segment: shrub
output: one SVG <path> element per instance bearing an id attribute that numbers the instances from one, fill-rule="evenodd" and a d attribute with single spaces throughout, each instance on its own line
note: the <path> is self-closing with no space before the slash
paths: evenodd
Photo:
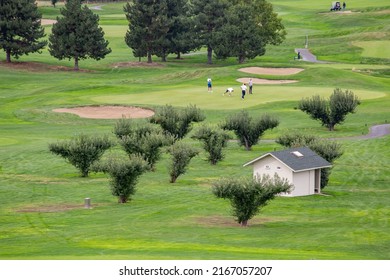
<path id="1" fill-rule="evenodd" d="M 323 126 L 325 126 L 330 130 L 328 131 L 333 131 L 336 124 L 341 124 L 345 119 L 347 114 L 354 113 L 356 108 L 360 103 L 359 98 L 351 91 L 346 90 L 344 93 L 340 88 L 336 88 L 333 93 L 328 100 L 326 100 L 317 95 L 310 98 L 306 98 L 301 100 L 298 106 L 299 109 L 309 114 L 312 119 L 320 120 Z"/>
<path id="2" fill-rule="evenodd" d="M 172 146 L 168 147 L 167 151 L 172 155 L 172 161 L 168 167 L 170 176 L 170 182 L 172 183 L 176 182 L 177 178 L 181 175 L 185 173 L 188 165 L 191 159 L 200 152 L 191 146 L 191 145 L 180 142 L 175 142 Z"/>
<path id="3" fill-rule="evenodd" d="M 233 215 L 241 226 L 247 226 L 248 221 L 253 217 L 260 212 L 261 208 L 265 207 L 271 199 L 272 200 L 278 193 L 288 192 L 292 186 L 286 179 L 281 179 L 277 174 L 272 178 L 268 175 L 258 178 L 223 178 L 218 180 L 213 183 L 212 192 L 216 197 L 230 200 L 231 205 L 233 209 Z"/>
<path id="4" fill-rule="evenodd" d="M 245 110 L 227 118 L 221 127 L 226 130 L 233 130 L 240 142 L 240 145 L 244 146 L 249 151 L 253 145 L 257 144 L 263 134 L 266 130 L 274 128 L 279 125 L 279 120 L 269 115 L 265 114 L 261 117 L 257 119 L 253 119 Z"/>
<path id="5" fill-rule="evenodd" d="M 218 128 L 213 128 L 209 126 L 202 126 L 196 131 L 192 137 L 201 141 L 202 141 L 204 150 L 208 153 L 208 160 L 211 164 L 215 165 L 216 163 L 224 158 L 222 151 L 223 148 L 227 146 L 227 143 L 230 137 L 226 132 Z"/>
<path id="6" fill-rule="evenodd" d="M 115 144 L 106 136 L 98 137 L 100 136 L 93 136 L 81 134 L 68 141 L 64 141 L 56 143 L 49 144 L 49 150 L 53 153 L 61 156 L 70 162 L 74 166 L 79 169 L 82 177 L 87 177 L 89 173 L 91 165 L 95 162 L 99 160 L 105 151 Z"/>
<path id="7" fill-rule="evenodd" d="M 111 177 L 110 184 L 113 195 L 118 197 L 118 203 L 125 203 L 130 200 L 131 200 L 131 196 L 135 194 L 136 189 L 136 185 L 139 177 L 149 168 L 147 163 L 141 158 L 136 156 L 131 158 L 126 159 L 122 158 L 109 158 L 107 161 L 94 164 L 93 171 L 98 172 L 102 172 L 107 174 Z"/>
<path id="8" fill-rule="evenodd" d="M 119 139 L 121 145 L 128 155 L 140 155 L 144 160 L 148 162 L 149 166 L 153 170 L 156 162 L 160 159 L 161 155 L 160 148 L 173 143 L 173 137 L 164 134 L 161 128 L 154 126 L 149 123 L 144 122 L 140 124 L 136 124 L 132 119 L 121 119 L 115 124 L 114 133 Z"/>
<path id="9" fill-rule="evenodd" d="M 185 137 L 192 128 L 191 125 L 192 122 L 202 122 L 205 118 L 204 114 L 195 105 L 191 105 L 184 109 L 176 109 L 170 105 L 167 105 L 157 110 L 156 114 L 149 121 L 160 125 L 163 130 L 167 133 L 171 135 L 176 139 L 181 139 Z"/>

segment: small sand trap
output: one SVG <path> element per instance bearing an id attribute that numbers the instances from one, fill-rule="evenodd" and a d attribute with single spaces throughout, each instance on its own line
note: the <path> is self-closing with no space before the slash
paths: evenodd
<path id="1" fill-rule="evenodd" d="M 70 113 L 78 115 L 82 118 L 103 119 L 108 119 L 131 118 L 145 118 L 150 117 L 154 115 L 154 111 L 153 110 L 136 107 L 118 106 L 84 106 L 86 107 L 64 108 L 54 109 L 53 112 L 64 113 Z"/>
<path id="2" fill-rule="evenodd" d="M 295 83 L 299 81 L 295 80 L 270 80 L 266 79 L 252 78 L 253 85 L 254 84 L 282 84 Z M 236 80 L 239 82 L 242 83 L 249 83 L 249 79 L 251 78 L 241 78 Z"/>
<path id="3" fill-rule="evenodd" d="M 247 68 L 243 68 L 239 69 L 239 71 L 252 74 L 257 74 L 262 75 L 260 74 L 267 75 L 291 75 L 296 74 L 304 70 L 305 69 L 299 68 L 273 68 L 255 67 L 245 67 Z"/>
<path id="4" fill-rule="evenodd" d="M 58 22 L 56 20 L 46 19 L 42 19 L 41 21 L 41 25 L 50 25 Z"/>

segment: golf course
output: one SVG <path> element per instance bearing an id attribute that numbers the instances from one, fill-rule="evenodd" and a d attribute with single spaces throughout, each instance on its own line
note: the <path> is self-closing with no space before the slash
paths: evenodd
<path id="1" fill-rule="evenodd" d="M 170 54 L 165 62 L 153 55 L 153 64 L 134 56 L 124 39 L 129 26 L 123 10 L 124 2 L 88 3 L 88 7 L 97 15 L 112 52 L 100 60 L 86 59 L 79 62 L 80 71 L 73 71 L 73 61 L 57 59 L 50 55 L 47 45 L 41 52 L 22 56 L 7 64 L 5 51 L 0 51 L 0 260 L 314 260 L 390 260 L 390 127 L 383 125 L 384 137 L 361 137 L 369 134 L 371 126 L 390 124 L 390 4 L 388 0 L 369 1 L 361 0 L 347 1 L 346 11 L 329 12 L 331 1 L 309 1 L 269 0 L 288 33 L 281 45 L 268 45 L 265 55 L 240 63 L 234 57 L 221 60 L 213 58 L 213 64 L 207 64 L 206 47 L 184 55 L 179 59 Z M 120 203 L 111 193 L 108 176 L 100 172 L 91 172 L 88 177 L 81 177 L 77 169 L 63 158 L 50 152 L 48 144 L 69 140 L 77 135 L 107 135 L 115 142 L 114 127 L 122 116 L 142 123 L 165 104 L 180 109 L 194 104 L 205 114 L 205 121 L 192 124 L 192 129 L 182 141 L 198 149 L 200 153 L 192 159 L 185 174 L 181 175 L 175 183 L 170 183 L 168 168 L 171 158 L 165 147 L 155 169 L 140 175 L 135 193 L 127 203 Z M 275 139 L 285 134 L 301 132 L 325 139 L 335 139 L 342 146 L 343 155 L 334 162 L 328 184 L 320 194 L 296 197 L 276 197 L 242 228 L 235 220 L 229 200 L 216 198 L 211 191 L 214 180 L 227 177 L 252 177 L 252 169 L 244 164 L 266 153 L 284 149 Z M 224 158 L 214 166 L 209 163 L 201 142 L 191 137 L 196 129 L 207 124 L 218 126 L 228 117 L 243 110 L 254 117 L 266 114 L 277 117 L 280 123 L 277 127 L 266 131 L 259 142 L 248 151 L 238 143 L 235 134 L 223 150 Z M 360 100 L 360 106 L 332 131 L 297 108 L 300 100 L 316 95 L 328 98 L 336 88 L 352 91 Z M 47 1 L 38 1 L 47 41 L 53 24 L 64 5 L 62 1 L 54 7 Z M 304 48 L 306 47 L 321 63 L 295 59 L 297 48 Z M 241 84 L 253 78 L 253 93 L 241 98 Z M 104 152 L 103 159 L 122 152 L 119 144 Z M 94 110 L 92 115 L 78 115 L 74 108 Z M 207 90 L 207 78 L 212 78 L 212 93 Z M 228 87 L 235 88 L 231 96 L 223 94 Z M 90 198 L 91 208 L 85 208 L 85 198 Z"/>

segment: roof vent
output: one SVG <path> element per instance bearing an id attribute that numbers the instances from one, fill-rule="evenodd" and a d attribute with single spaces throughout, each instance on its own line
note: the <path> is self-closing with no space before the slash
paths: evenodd
<path id="1" fill-rule="evenodd" d="M 298 151 L 293 151 L 292 154 L 293 154 L 297 157 L 300 158 L 304 156 L 303 154 Z"/>

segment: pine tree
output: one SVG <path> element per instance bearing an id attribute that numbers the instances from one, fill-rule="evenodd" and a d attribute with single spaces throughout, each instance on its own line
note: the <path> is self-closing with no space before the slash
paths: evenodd
<path id="1" fill-rule="evenodd" d="M 38 41 L 45 36 L 43 27 L 41 25 L 41 15 L 38 10 L 34 0 L 0 0 L 0 46 L 6 53 L 6 61 L 11 63 L 11 56 L 18 58 L 22 55 L 27 55 L 30 53 L 38 52 L 48 43 L 45 41 Z"/>
<path id="2" fill-rule="evenodd" d="M 187 0 L 167 0 L 168 10 L 168 14 L 167 14 L 170 24 L 169 29 L 165 37 L 165 44 L 160 45 L 160 52 L 156 54 L 161 57 L 163 61 L 166 61 L 166 56 L 171 53 L 177 54 L 177 58 L 180 59 L 180 53 L 187 53 L 200 47 L 199 42 L 196 38 L 194 24 L 194 20 L 191 14 L 191 6 Z"/>
<path id="3" fill-rule="evenodd" d="M 258 56 L 264 55 L 266 50 L 266 45 L 271 44 L 276 45 L 281 43 L 285 37 L 285 31 L 281 21 L 274 12 L 271 4 L 264 0 L 252 0 L 246 1 L 240 0 L 233 4 L 226 14 L 226 22 L 215 34 L 216 42 L 214 48 L 216 54 L 218 58 L 237 57 L 240 64 L 247 59 L 252 59 Z"/>
<path id="4" fill-rule="evenodd" d="M 126 17 L 129 22 L 129 29 L 125 36 L 125 42 L 133 51 L 134 56 L 139 57 L 147 56 L 148 63 L 152 63 L 152 55 L 157 54 L 162 52 L 161 45 L 169 46 L 169 42 L 167 41 L 166 36 L 170 26 L 170 21 L 168 18 L 168 6 L 166 0 L 159 1 L 157 0 L 134 0 L 132 4 L 128 3 L 124 6 L 124 10 Z"/>
<path id="5" fill-rule="evenodd" d="M 108 46 L 109 42 L 104 39 L 104 32 L 98 23 L 99 19 L 98 15 L 96 15 L 86 6 L 82 7 L 81 0 L 68 0 L 65 5 L 65 7 L 61 9 L 61 18 L 57 17 L 57 23 L 53 24 L 52 33 L 49 38 L 49 53 L 60 60 L 65 59 L 74 59 L 74 70 L 78 70 L 79 68 L 78 64 L 80 59 L 92 58 L 99 61 L 112 51 Z"/>
<path id="6" fill-rule="evenodd" d="M 215 32 L 225 24 L 225 15 L 228 9 L 229 5 L 228 1 L 218 0 L 194 0 L 190 2 L 193 4 L 193 11 L 195 19 L 195 23 L 197 35 L 197 39 L 199 39 L 201 43 L 207 47 L 208 64 L 212 64 L 212 56 L 214 45 L 216 42 L 215 36 Z"/>

